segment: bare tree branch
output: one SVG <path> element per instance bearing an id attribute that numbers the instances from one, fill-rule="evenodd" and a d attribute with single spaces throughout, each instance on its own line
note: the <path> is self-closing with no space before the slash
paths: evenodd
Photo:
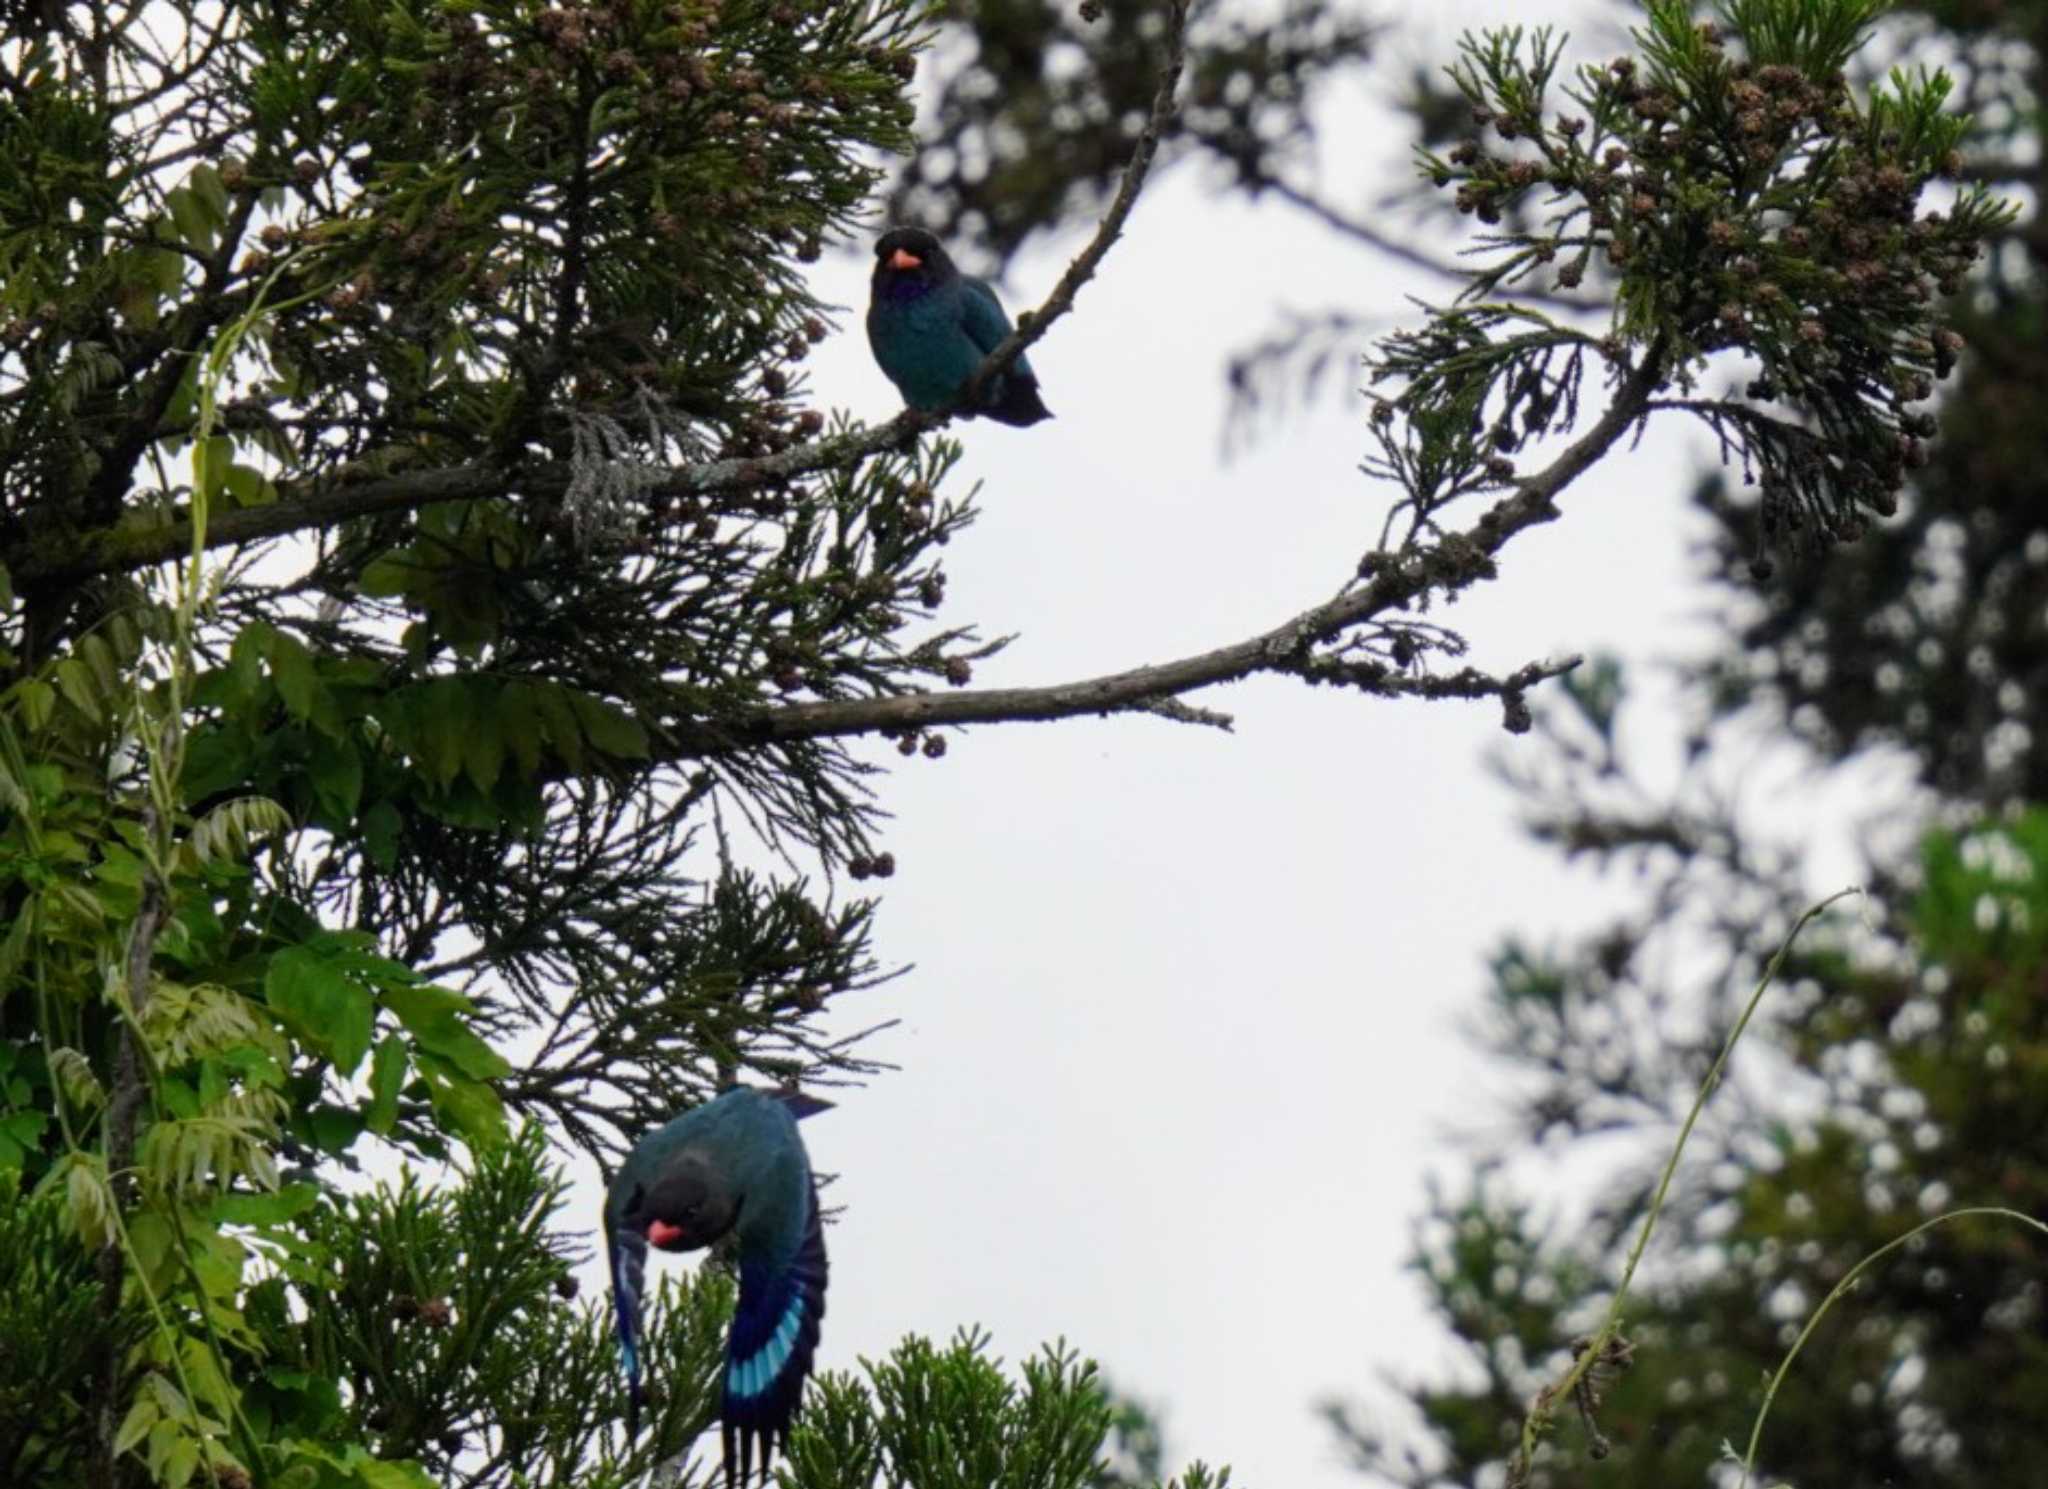
<path id="1" fill-rule="evenodd" d="M 1064 684 L 805 703 L 760 710 L 725 723 L 681 721 L 669 733 L 673 755 L 682 759 L 765 743 L 965 725 L 1034 721 L 1143 709 L 1156 712 L 1161 701 L 1262 672 L 1302 672 L 1312 647 L 1376 617 L 1405 608 L 1426 593 L 1451 593 L 1495 575 L 1494 556 L 1518 533 L 1558 518 L 1557 497 L 1646 416 L 1653 390 L 1665 372 L 1663 348 L 1658 344 L 1624 378 L 1604 415 L 1539 473 L 1512 482 L 1512 490 L 1468 527 L 1431 545 L 1377 558 L 1370 576 L 1336 597 L 1251 638 L 1178 660 Z M 1465 696 L 1511 696 L 1566 666 L 1541 662 Z M 1422 685 L 1397 680 L 1383 690 L 1390 693 L 1426 693 Z"/>
<path id="2" fill-rule="evenodd" d="M 1337 232 L 1409 265 L 1468 287 L 1472 282 L 1472 272 L 1455 264 L 1443 262 L 1368 223 L 1340 212 L 1321 199 L 1278 178 L 1260 177 L 1258 188 L 1270 192 L 1309 214 Z M 1524 282 L 1513 287 L 1516 300 L 1546 304 L 1583 313 L 1605 313 L 1611 308 L 1608 302 L 1546 290 Z"/>
<path id="3" fill-rule="evenodd" d="M 1405 672 L 1379 660 L 1356 661 L 1332 656 L 1311 657 L 1292 670 L 1305 681 L 1349 686 L 1375 696 L 1407 696 L 1434 700 L 1497 697 L 1503 701 L 1506 726 L 1510 732 L 1525 733 L 1533 721 L 1526 703 L 1526 691 L 1539 683 L 1568 673 L 1582 664 L 1583 656 L 1573 656 L 1529 663 L 1503 678 L 1469 666 L 1452 673 Z"/>
<path id="4" fill-rule="evenodd" d="M 228 547 L 325 527 L 360 518 L 454 502 L 516 496 L 553 500 L 567 491 L 573 472 L 566 462 L 549 462 L 515 469 L 472 463 L 361 480 L 329 477 L 317 482 L 278 481 L 278 502 L 209 514 L 206 548 Z M 75 580 L 102 573 L 137 570 L 183 557 L 192 543 L 189 513 L 182 507 L 169 518 L 133 515 L 112 527 L 77 533 L 43 533 L 0 553 L 0 560 L 18 583 Z M 677 497 L 765 487 L 817 471 L 852 466 L 946 421 L 945 416 L 907 411 L 890 422 L 759 458 L 719 460 L 675 468 L 666 478 L 643 487 L 645 494 Z"/>

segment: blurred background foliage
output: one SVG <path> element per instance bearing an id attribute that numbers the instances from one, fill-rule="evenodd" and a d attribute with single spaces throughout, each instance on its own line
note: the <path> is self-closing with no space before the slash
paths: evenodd
<path id="1" fill-rule="evenodd" d="M 1034 0 L 948 0 L 935 11 L 945 24 L 928 64 L 934 71 L 920 99 L 919 140 L 887 197 L 890 218 L 929 227 L 972 272 L 1000 273 L 1031 234 L 1085 221 L 1105 202 L 1146 117 L 1155 83 L 1152 60 L 1164 28 L 1161 9 L 1143 0 L 1096 0 L 1077 6 Z M 1359 88 L 1384 22 L 1358 5 L 1302 0 L 1257 7 L 1202 0 L 1191 9 L 1189 62 L 1182 106 L 1163 138 L 1160 168 L 1197 168 L 1222 188 L 1251 187 L 1314 157 L 1317 108 L 1339 88 Z"/>
<path id="2" fill-rule="evenodd" d="M 2048 682 L 2048 494 L 2039 454 L 2044 338 L 2041 103 L 2048 80 L 2048 4 L 1902 6 L 1858 63 L 1865 77 L 1901 61 L 1939 58 L 1976 123 L 1961 174 L 2011 195 L 2026 209 L 1952 301 L 1968 350 L 1939 408 L 1943 429 L 1893 515 L 1852 544 L 1755 581 L 1756 495 L 1716 470 L 1693 484 L 1700 566 L 1722 639 L 1648 687 L 1612 662 L 1578 673 L 1539 712 L 1536 748 L 1498 761 L 1529 832 L 1566 862 L 1622 874 L 1629 906 L 1582 934 L 1519 930 L 1498 943 L 1473 1036 L 1495 1061 L 1497 1085 L 1416 1228 L 1415 1273 L 1459 1351 L 1453 1372 L 1400 1372 L 1404 1410 L 1335 1398 L 1325 1414 L 1363 1473 L 1416 1489 L 1499 1484 L 1529 1401 L 1598 1322 L 1679 1121 L 1778 938 L 1815 896 L 1840 886 L 1815 880 L 1822 845 L 1774 818 L 1751 783 L 1760 771 L 1848 807 L 1871 903 L 1802 941 L 1696 1133 L 1626 1323 L 1634 1364 L 1602 1380 L 1596 1421 L 1610 1454 L 1567 1408 L 1532 1486 L 1734 1482 L 1725 1444 L 1744 1444 L 1766 1381 L 1822 1299 L 1856 1261 L 1946 1208 L 1982 1204 L 2048 1214 L 2048 1171 L 2036 1159 L 2048 1034 L 2048 793 L 2041 712 Z M 2048 1447 L 2048 1420 L 2030 1406 L 2048 1387 L 2041 1321 L 2048 1250 L 2024 1228 L 1972 1219 L 1938 1227 L 1879 1264 L 1820 1324 L 1771 1410 L 1757 1480 L 1806 1488 L 2032 1484 Z M 1588 1204 L 1550 1203 L 1557 1169 L 1596 1176 Z M 1442 132 L 1442 109 L 1423 107 L 1423 132 Z"/>

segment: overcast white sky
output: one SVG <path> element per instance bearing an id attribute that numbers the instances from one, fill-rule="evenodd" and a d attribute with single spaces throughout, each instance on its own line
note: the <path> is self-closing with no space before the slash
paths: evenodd
<path id="1" fill-rule="evenodd" d="M 1312 1407 L 1333 1394 L 1396 1410 L 1381 1376 L 1446 1370 L 1452 1357 L 1403 1264 L 1427 1174 L 1463 1171 L 1445 1133 L 1495 1115 L 1485 1070 L 1456 1036 L 1484 981 L 1483 955 L 1505 928 L 1557 933 L 1591 920 L 1618 892 L 1523 844 L 1482 757 L 1513 746 L 1496 705 L 1386 702 L 1262 681 L 1196 698 L 1237 716 L 1233 736 L 1145 719 L 1006 726 L 954 736 L 945 760 L 904 762 L 884 786 L 899 872 L 885 890 L 878 951 L 916 969 L 846 1015 L 903 1020 L 873 1051 L 903 1066 L 804 1127 L 817 1166 L 841 1174 L 821 1368 L 850 1368 L 912 1331 L 940 1337 L 979 1322 L 1010 1361 L 1061 1335 L 1165 1414 L 1170 1462 L 1228 1462 L 1253 1489 L 1357 1486 Z M 1261 631 L 1333 592 L 1377 532 L 1386 497 L 1356 471 L 1366 447 L 1357 403 L 1325 401 L 1227 463 L 1221 457 L 1224 359 L 1286 306 L 1405 313 L 1401 297 L 1444 287 L 1335 238 L 1284 208 L 1215 202 L 1196 173 L 1175 172 L 1147 195 L 1100 276 L 1032 356 L 1056 420 L 1029 430 L 965 425 L 965 477 L 984 481 L 981 521 L 949 548 L 949 614 L 1023 639 L 977 674 L 976 685 L 1046 684 L 1168 659 Z M 1494 672 L 1557 653 L 1606 649 L 1645 663 L 1692 645 L 1704 601 L 1686 559 L 1696 447 L 1654 436 L 1568 493 L 1565 520 L 1514 542 L 1501 578 L 1444 614 Z M 864 254 L 818 265 L 820 293 L 855 310 L 814 360 L 819 400 L 879 420 L 899 406 L 857 327 L 868 265 Z M 1390 114 L 1359 97 L 1331 130 L 1362 204 L 1399 176 L 1409 139 Z M 1436 8 L 1437 30 L 1405 29 L 1369 89 L 1391 96 L 1412 58 L 1448 59 L 1451 27 L 1489 12 L 1468 3 Z M 1020 258 L 1007 294 L 1012 310 L 1041 296 L 1082 240 L 1077 233 Z M 1517 5 L 1498 20 L 1570 19 L 1572 7 Z"/>

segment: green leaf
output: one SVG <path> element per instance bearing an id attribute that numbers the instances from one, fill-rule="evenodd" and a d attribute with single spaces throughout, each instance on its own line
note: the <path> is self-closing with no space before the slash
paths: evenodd
<path id="1" fill-rule="evenodd" d="M 146 1437 L 160 1418 L 160 1410 L 155 1400 L 144 1392 L 136 1397 L 116 1436 L 114 1450 L 116 1456 L 125 1455 Z"/>
<path id="2" fill-rule="evenodd" d="M 176 1254 L 172 1230 L 163 1212 L 152 1209 L 144 1209 L 133 1215 L 129 1222 L 127 1239 L 134 1263 L 145 1277 L 161 1279 Z"/>
<path id="3" fill-rule="evenodd" d="M 333 956 L 347 970 L 371 982 L 415 985 L 421 980 L 404 964 L 383 956 L 376 951 L 376 942 L 368 932 L 355 930 L 323 931 L 309 938 L 308 944 L 318 947 L 324 954 Z"/>
<path id="4" fill-rule="evenodd" d="M 435 1111 L 453 1131 L 475 1145 L 490 1146 L 504 1139 L 506 1128 L 502 1103 L 493 1089 L 481 1082 L 460 1076 L 452 1067 L 431 1054 L 421 1054 L 419 1068 L 428 1085 Z"/>
<path id="5" fill-rule="evenodd" d="M 261 688 L 263 675 L 263 659 L 270 649 L 271 638 L 277 634 L 268 623 L 259 620 L 248 623 L 238 632 L 230 646 L 228 663 L 224 672 L 237 697 L 245 705 L 255 700 Z"/>
<path id="6" fill-rule="evenodd" d="M 411 727 L 408 745 L 435 786 L 447 787 L 462 768 L 469 725 L 467 692 L 459 678 L 443 678 L 405 689 L 406 716 Z"/>
<path id="7" fill-rule="evenodd" d="M 55 707 L 56 691 L 48 682 L 33 678 L 21 680 L 14 690 L 20 701 L 23 717 L 31 730 L 41 730 L 48 722 Z M 5 609 L 12 601 L 0 600 L 0 609 Z M 0 574 L 4 574 L 4 567 L 0 567 Z"/>
<path id="8" fill-rule="evenodd" d="M 162 1105 L 174 1116 L 181 1119 L 189 1119 L 199 1116 L 201 1111 L 198 1093 L 191 1082 L 179 1076 L 166 1076 L 160 1082 L 157 1095 Z"/>
<path id="9" fill-rule="evenodd" d="M 338 829 L 345 827 L 352 821 L 359 806 L 364 778 L 363 762 L 353 740 L 345 737 L 338 739 L 316 735 L 308 768 L 316 799 L 327 824 Z"/>
<path id="10" fill-rule="evenodd" d="M 545 726 L 539 716 L 535 685 L 521 679 L 514 679 L 502 688 L 497 699 L 496 726 L 505 747 L 515 759 L 521 776 L 529 780 L 537 775 L 545 740 Z"/>
<path id="11" fill-rule="evenodd" d="M 363 813 L 361 825 L 365 850 L 373 864 L 381 870 L 388 872 L 396 866 L 402 826 L 402 820 L 396 807 L 389 800 L 379 800 Z"/>
<path id="12" fill-rule="evenodd" d="M 362 1115 L 328 1104 L 321 1104 L 307 1114 L 307 1122 L 314 1144 L 324 1152 L 339 1155 L 351 1147 L 364 1128 Z"/>
<path id="13" fill-rule="evenodd" d="M 556 684 L 544 683 L 535 686 L 534 701 L 537 707 L 537 721 L 547 742 L 553 746 L 573 771 L 581 772 L 583 763 L 583 735 L 567 690 Z"/>
<path id="14" fill-rule="evenodd" d="M 222 490 L 225 477 L 232 462 L 233 442 L 225 436 L 212 436 L 195 444 L 192 454 L 196 485 L 211 500 Z"/>
<path id="15" fill-rule="evenodd" d="M 496 782 L 502 768 L 505 753 L 504 742 L 499 730 L 496 710 L 486 687 L 472 685 L 464 737 L 463 757 L 465 769 L 480 791 L 488 793 Z"/>
<path id="16" fill-rule="evenodd" d="M 92 870 L 92 876 L 102 883 L 139 890 L 146 872 L 146 865 L 138 855 L 121 844 L 109 843 L 105 849 L 105 857 Z"/>
<path id="17" fill-rule="evenodd" d="M 265 978 L 266 1001 L 302 1039 L 332 1060 L 338 1074 L 351 1075 L 369 1049 L 376 1007 L 370 990 L 343 973 L 319 949 L 304 945 L 284 949 L 274 956 Z"/>
<path id="18" fill-rule="evenodd" d="M 120 265 L 122 276 L 113 286 L 112 293 L 114 303 L 123 319 L 133 328 L 145 331 L 155 330 L 161 324 L 161 308 L 159 296 L 155 290 L 153 272 L 143 254 L 136 252 L 118 256 L 112 261 Z"/>
<path id="19" fill-rule="evenodd" d="M 218 1057 L 219 1064 L 239 1072 L 245 1080 L 265 1087 L 278 1088 L 284 1084 L 284 1069 L 270 1054 L 254 1046 L 245 1045 L 224 1050 Z"/>
<path id="20" fill-rule="evenodd" d="M 197 403 L 198 371 L 205 358 L 195 356 L 187 359 L 185 369 L 161 418 L 166 425 L 182 425 L 194 418 Z M 165 293 L 175 293 L 181 286 L 183 257 L 166 249 L 165 254 L 171 265 L 171 281 Z"/>
<path id="21" fill-rule="evenodd" d="M 58 663 L 54 671 L 58 690 L 79 712 L 89 719 L 96 721 L 101 717 L 101 704 L 91 675 L 87 668 L 75 658 L 68 657 Z"/>
<path id="22" fill-rule="evenodd" d="M 228 211 L 228 198 L 224 183 L 218 171 L 213 165 L 203 163 L 194 167 L 188 179 L 188 184 L 203 207 L 216 222 L 225 223 Z"/>
<path id="23" fill-rule="evenodd" d="M 485 1080 L 510 1074 L 511 1065 L 471 1030 L 463 1015 L 474 1012 L 474 1003 L 459 993 L 433 985 L 385 988 L 382 999 L 423 1048 L 440 1056 L 469 1078 Z"/>
<path id="24" fill-rule="evenodd" d="M 458 777 L 437 795 L 422 799 L 422 808 L 439 820 L 452 826 L 482 832 L 501 832 L 506 826 L 505 813 L 492 796 L 484 794 L 466 777 Z"/>
<path id="25" fill-rule="evenodd" d="M 151 272 L 149 281 L 159 293 L 167 296 L 178 293 L 184 286 L 184 256 L 168 248 L 158 248 L 145 252 L 144 259 Z M 191 385 L 189 374 L 183 381 L 186 388 Z M 195 367 L 199 359 L 195 358 L 191 360 Z M 189 394 L 185 402 L 189 408 Z M 173 413 L 177 409 L 174 402 Z"/>
<path id="26" fill-rule="evenodd" d="M 235 507 L 254 507 L 274 504 L 277 499 L 276 488 L 263 473 L 249 466 L 237 463 L 229 463 L 224 466 L 222 482 Z"/>
<path id="27" fill-rule="evenodd" d="M 0 1116 L 0 1135 L 28 1149 L 36 1148 L 49 1119 L 49 1114 L 41 1111 L 23 1111 Z"/>
<path id="28" fill-rule="evenodd" d="M 8 985 L 26 959 L 30 945 L 34 916 L 22 911 L 16 914 L 14 921 L 4 938 L 0 938 L 0 988 Z"/>
<path id="29" fill-rule="evenodd" d="M 53 1166 L 47 1182 L 64 1184 L 70 1217 L 80 1240 L 88 1247 L 95 1250 L 107 1243 L 113 1232 L 114 1201 L 98 1156 L 74 1150 Z"/>
<path id="30" fill-rule="evenodd" d="M 268 656 L 271 672 L 288 710 L 297 718 L 311 720 L 323 692 L 310 651 L 295 638 L 274 629 L 269 637 Z"/>
<path id="31" fill-rule="evenodd" d="M 290 818 L 276 802 L 262 796 L 243 796 L 219 804 L 206 813 L 194 827 L 188 842 L 193 853 L 201 864 L 222 856 L 238 859 L 246 856 L 255 841 L 287 832 L 291 826 Z"/>
<path id="32" fill-rule="evenodd" d="M 398 1098 L 403 1087 L 409 1063 L 405 1040 L 394 1031 L 378 1043 L 373 1060 L 370 1080 L 371 1101 L 365 1112 L 365 1122 L 370 1131 L 386 1137 L 391 1133 L 396 1123 Z"/>
<path id="33" fill-rule="evenodd" d="M 190 1437 L 181 1436 L 172 1443 L 158 1474 L 165 1489 L 184 1489 L 191 1481 L 197 1469 L 199 1457 L 199 1445 Z"/>
<path id="34" fill-rule="evenodd" d="M 644 729 L 636 719 L 615 706 L 586 694 L 571 692 L 569 696 L 589 742 L 603 753 L 622 759 L 646 759 L 649 752 L 648 738 Z"/>
<path id="35" fill-rule="evenodd" d="M 49 896 L 81 919 L 90 923 L 98 923 L 106 918 L 106 909 L 102 902 L 83 886 L 73 882 L 61 881 L 51 885 L 47 892 Z"/>
<path id="36" fill-rule="evenodd" d="M 437 1489 L 433 1482 L 419 1465 L 413 1462 L 369 1461 L 356 1466 L 357 1480 L 367 1489 Z"/>
<path id="37" fill-rule="evenodd" d="M 214 1223 L 262 1226 L 281 1225 L 312 1209 L 319 1199 L 319 1188 L 309 1183 L 287 1185 L 273 1194 L 235 1193 L 223 1195 L 212 1201 L 204 1211 L 205 1218 Z"/>
<path id="38" fill-rule="evenodd" d="M 216 1301 L 231 1300 L 239 1294 L 246 1255 L 239 1239 L 225 1234 L 200 1232 L 194 1239 L 197 1243 L 187 1248 L 186 1261 L 202 1291 Z M 199 1379 L 202 1372 L 188 1363 L 188 1370 L 194 1377 L 195 1388 L 213 1402 L 225 1401 L 229 1393 L 226 1384 L 210 1364 L 202 1371 L 211 1381 Z"/>
<path id="39" fill-rule="evenodd" d="M 254 760 L 254 747 L 240 729 L 231 725 L 198 728 L 188 739 L 180 784 L 188 800 L 197 802 L 248 784 Z"/>
<path id="40" fill-rule="evenodd" d="M 378 556 L 362 570 L 356 585 L 362 594 L 374 598 L 391 598 L 406 594 L 420 573 L 420 566 L 409 549 L 401 549 Z"/>
<path id="41" fill-rule="evenodd" d="M 213 245 L 213 225 L 203 204 L 193 191 L 179 186 L 165 193 L 165 203 L 178 235 L 186 244 L 203 252 L 209 252 Z"/>
<path id="42" fill-rule="evenodd" d="M 321 679 L 312 654 L 297 638 L 278 630 L 270 632 L 270 673 L 291 714 L 331 733 L 340 727 L 333 694 Z"/>

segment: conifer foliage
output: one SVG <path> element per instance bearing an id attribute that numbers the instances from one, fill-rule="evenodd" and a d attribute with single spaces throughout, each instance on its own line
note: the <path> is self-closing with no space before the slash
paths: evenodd
<path id="1" fill-rule="evenodd" d="M 819 1032 L 825 1003 L 882 980 L 867 940 L 871 903 L 818 881 L 819 869 L 886 878 L 866 766 L 827 731 L 768 739 L 746 723 L 761 708 L 957 686 L 982 650 L 970 628 L 942 625 L 939 551 L 971 514 L 937 492 L 954 447 L 894 437 L 795 481 L 760 463 L 827 433 L 802 363 L 830 326 L 802 267 L 854 224 L 886 151 L 905 147 L 922 11 L 894 3 L 342 4 L 30 8 L 0 48 L 0 900 L 0 1168 L 7 1172 L 0 1354 L 22 1366 L 0 1404 L 0 1478 L 23 1485 L 625 1484 L 681 1454 L 706 1419 L 727 1297 L 717 1276 L 669 1292 L 651 1341 L 668 1393 L 644 1441 L 622 1437 L 609 1331 L 569 1280 L 577 1249 L 538 1130 L 600 1154 L 732 1078 L 834 1080 L 867 1071 L 856 1039 Z M 347 1173 L 372 1155 L 456 1162 L 453 1175 L 365 1187 Z M 743 831 L 813 867 L 771 879 L 735 866 L 725 846 Z"/>

